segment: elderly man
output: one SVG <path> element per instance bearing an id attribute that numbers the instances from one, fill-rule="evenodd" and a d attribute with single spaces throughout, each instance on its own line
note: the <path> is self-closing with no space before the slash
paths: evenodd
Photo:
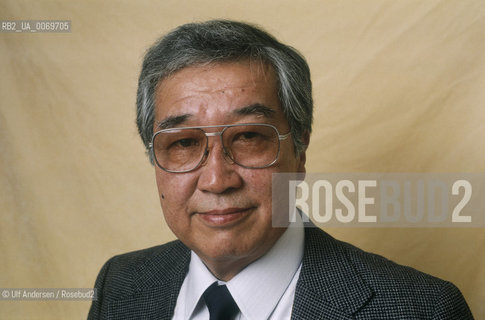
<path id="1" fill-rule="evenodd" d="M 313 110 L 309 67 L 301 55 L 263 31 L 247 24 L 229 21 L 210 21 L 181 26 L 156 42 L 146 55 L 139 80 L 137 100 L 137 123 L 140 134 L 154 165 L 160 200 L 166 222 L 179 240 L 164 245 L 114 257 L 104 265 L 96 282 L 98 300 L 93 302 L 89 315 L 90 319 L 393 319 L 473 319 L 460 291 L 452 284 L 397 264 L 334 239 L 318 228 L 305 228 L 298 214 L 295 228 L 274 228 L 272 222 L 272 174 L 283 172 L 305 173 L 306 148 L 309 142 Z"/>

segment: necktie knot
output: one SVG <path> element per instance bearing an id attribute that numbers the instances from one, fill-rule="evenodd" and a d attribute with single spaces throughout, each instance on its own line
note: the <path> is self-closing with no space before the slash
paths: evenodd
<path id="1" fill-rule="evenodd" d="M 210 316 L 210 320 L 227 320 L 232 319 L 238 313 L 239 309 L 236 303 L 228 290 L 226 285 L 220 285 L 220 287 L 216 281 L 211 286 L 207 288 L 203 295 L 204 300 L 209 310 Z"/>

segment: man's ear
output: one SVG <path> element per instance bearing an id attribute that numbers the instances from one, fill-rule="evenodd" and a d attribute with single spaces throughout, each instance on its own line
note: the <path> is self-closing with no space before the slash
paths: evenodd
<path id="1" fill-rule="evenodd" d="M 306 151 L 309 145 L 310 139 L 310 133 L 307 131 L 305 131 L 302 135 L 301 140 L 304 145 L 304 147 L 303 149 L 298 156 L 299 160 L 298 172 L 300 172 L 305 173 L 306 171 L 305 165 L 306 161 Z"/>

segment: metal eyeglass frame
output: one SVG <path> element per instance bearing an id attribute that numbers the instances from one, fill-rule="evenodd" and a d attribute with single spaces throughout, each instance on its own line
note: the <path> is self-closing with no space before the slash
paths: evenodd
<path id="1" fill-rule="evenodd" d="M 253 169 L 263 169 L 272 166 L 278 160 L 280 151 L 280 141 L 287 139 L 291 132 L 281 135 L 278 130 L 274 125 L 261 123 L 242 123 L 240 124 L 218 125 L 183 127 L 178 127 L 159 130 L 153 134 L 149 147 L 152 157 L 155 161 L 158 167 L 167 172 L 172 173 L 186 173 L 195 170 L 200 167 L 210 153 L 208 142 L 210 136 L 220 136 L 224 154 L 234 163 L 244 168 Z M 256 167 L 243 165 L 234 160 L 224 144 L 222 137 L 227 128 L 241 126 L 246 126 L 248 125 L 269 127 L 276 131 L 278 138 L 278 148 L 275 159 L 270 163 L 264 166 L 260 166 Z M 181 129 L 199 129 L 206 135 L 206 144 L 204 153 L 199 162 L 192 168 L 188 170 L 170 170 L 163 167 L 159 164 L 154 152 L 153 147 L 155 137 L 160 133 L 173 131 Z M 224 128 L 220 131 L 216 132 L 207 132 L 203 129 L 216 128 L 220 128 Z"/>

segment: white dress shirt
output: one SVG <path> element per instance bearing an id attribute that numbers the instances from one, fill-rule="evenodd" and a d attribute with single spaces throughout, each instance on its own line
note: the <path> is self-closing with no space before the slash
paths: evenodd
<path id="1" fill-rule="evenodd" d="M 291 225 L 264 256 L 250 264 L 228 282 L 219 281 L 208 269 L 195 253 L 191 251 L 191 259 L 188 272 L 185 278 L 178 296 L 173 319 L 178 320 L 209 320 L 209 311 L 202 297 L 206 289 L 215 281 L 226 285 L 239 308 L 240 312 L 236 315 L 235 319 L 246 320 L 272 319 L 276 320 L 285 319 L 290 319 L 297 281 L 300 272 L 304 246 L 304 230 L 300 216 L 296 214 L 296 222 Z"/>

